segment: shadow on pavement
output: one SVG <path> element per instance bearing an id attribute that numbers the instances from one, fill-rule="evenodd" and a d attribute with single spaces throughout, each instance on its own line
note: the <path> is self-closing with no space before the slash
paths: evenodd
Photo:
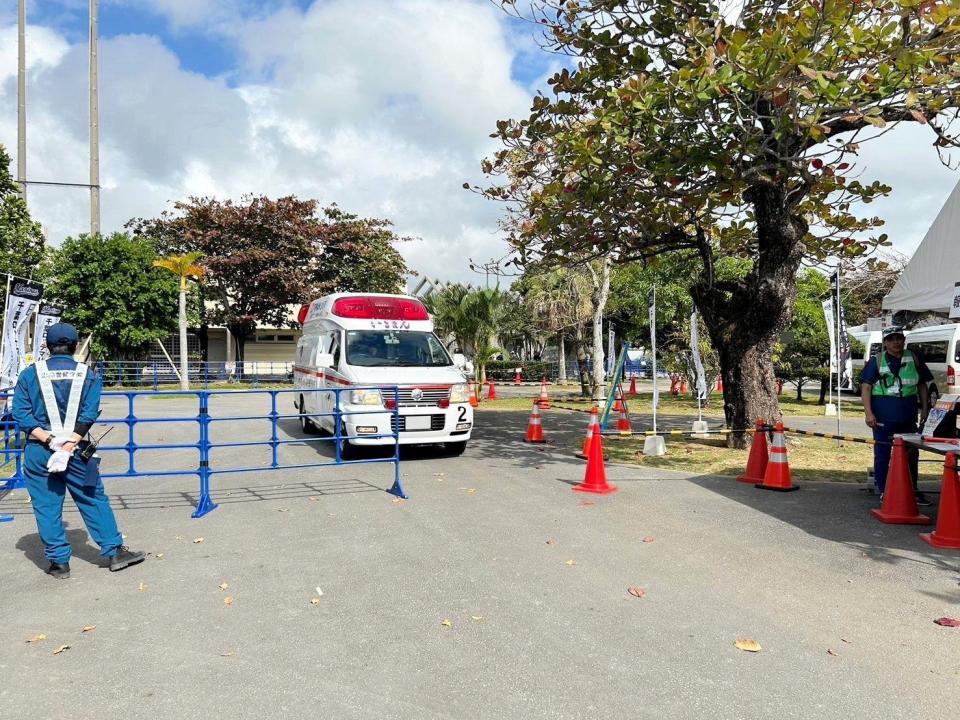
<path id="1" fill-rule="evenodd" d="M 82 529 L 69 529 L 69 522 L 65 522 L 66 534 L 72 549 L 72 559 L 78 558 L 97 566 L 104 566 L 106 562 L 99 552 L 98 548 L 88 541 L 88 533 Z M 15 547 L 23 552 L 25 556 L 39 568 L 45 571 L 49 563 L 44 554 L 44 547 L 38 533 L 31 533 L 23 536 L 18 540 Z"/>

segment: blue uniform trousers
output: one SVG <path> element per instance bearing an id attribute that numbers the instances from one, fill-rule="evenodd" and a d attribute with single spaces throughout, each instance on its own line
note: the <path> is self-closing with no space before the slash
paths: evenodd
<path id="1" fill-rule="evenodd" d="M 917 432 L 917 424 L 913 420 L 896 422 L 885 421 L 883 427 L 873 428 L 873 437 L 878 443 L 874 445 L 874 477 L 879 492 L 884 493 L 892 449 L 892 445 L 883 443 L 892 443 L 894 434 L 908 434 Z M 911 476 L 915 489 L 917 485 L 918 471 L 918 452 L 908 449 L 908 457 Z"/>
<path id="2" fill-rule="evenodd" d="M 25 449 L 24 473 L 40 537 L 44 545 L 46 558 L 50 561 L 61 564 L 67 563 L 71 556 L 71 549 L 62 520 L 63 507 L 66 490 L 70 493 L 80 512 L 90 536 L 101 547 L 101 555 L 109 557 L 116 554 L 116 550 L 122 543 L 122 537 L 99 476 L 94 484 L 85 486 L 86 465 L 76 454 L 70 459 L 67 470 L 61 473 L 47 473 L 46 464 L 51 453 L 40 444 L 28 442 Z"/>

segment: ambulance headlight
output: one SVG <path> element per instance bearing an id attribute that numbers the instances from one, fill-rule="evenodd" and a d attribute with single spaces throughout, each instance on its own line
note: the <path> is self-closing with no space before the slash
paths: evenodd
<path id="1" fill-rule="evenodd" d="M 456 403 L 466 402 L 469 400 L 467 388 L 465 384 L 452 385 L 450 396 L 450 403 Z"/>
<path id="2" fill-rule="evenodd" d="M 350 403 L 356 405 L 382 405 L 383 402 L 379 390 L 372 389 L 351 390 L 350 399 Z"/>

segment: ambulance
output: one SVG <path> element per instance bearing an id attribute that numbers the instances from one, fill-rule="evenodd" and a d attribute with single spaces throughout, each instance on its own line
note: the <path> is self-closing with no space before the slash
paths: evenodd
<path id="1" fill-rule="evenodd" d="M 469 365 L 461 354 L 452 358 L 433 331 L 433 323 L 425 307 L 415 298 L 403 295 L 334 293 L 302 306 L 297 317 L 304 331 L 297 347 L 294 365 L 295 402 L 303 432 L 335 434 L 338 402 L 340 414 L 340 454 L 346 460 L 357 456 L 358 447 L 394 445 L 394 422 L 399 421 L 399 444 L 443 444 L 450 454 L 462 455 L 471 436 L 473 416 L 465 374 Z"/>

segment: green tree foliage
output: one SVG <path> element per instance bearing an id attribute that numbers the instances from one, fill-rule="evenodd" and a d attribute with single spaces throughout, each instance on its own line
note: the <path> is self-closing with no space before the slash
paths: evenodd
<path id="1" fill-rule="evenodd" d="M 533 0 L 522 4 L 507 0 L 501 3 L 509 13 L 527 12 L 544 29 L 546 48 L 578 59 L 551 77 L 554 97 L 536 96 L 527 119 L 499 121 L 495 135 L 505 145 L 482 169 L 502 179 L 480 191 L 508 207 L 505 224 L 521 264 L 536 259 L 564 263 L 602 254 L 623 261 L 675 253 L 701 266 L 692 291 L 724 370 L 726 420 L 732 427 L 748 427 L 756 417 L 778 417 L 772 361 L 776 340 L 790 320 L 801 259 L 862 258 L 888 239 L 874 233 L 882 219 L 857 214 L 856 207 L 888 192 L 890 188 L 865 179 L 855 163 L 861 146 L 902 121 L 928 126 L 938 151 L 957 144 L 950 124 L 960 100 L 958 4 L 933 0 L 772 0 L 730 5 L 706 0 L 579 0 Z M 728 255 L 752 260 L 749 274 L 731 283 L 718 279 L 716 261 Z"/>
<path id="2" fill-rule="evenodd" d="M 399 240 L 390 230 L 388 221 L 358 218 L 333 207 L 325 209 L 323 220 L 317 216 L 317 202 L 289 196 L 275 200 L 262 196 L 248 196 L 238 203 L 207 198 L 191 198 L 155 219 L 133 219 L 126 225 L 139 236 L 154 238 L 164 254 L 201 253 L 205 277 L 199 285 L 200 337 L 204 342 L 208 324 L 227 326 L 236 342 L 237 359 L 242 361 L 246 340 L 254 334 L 257 324 L 279 327 L 295 325 L 290 308 L 337 289 L 397 292 L 406 273 L 405 263 L 392 244 Z"/>
<path id="3" fill-rule="evenodd" d="M 396 246 L 409 238 L 401 238 L 391 229 L 392 224 L 389 220 L 364 218 L 345 212 L 334 205 L 324 209 L 317 241 L 319 245 L 319 256 L 314 264 L 314 282 L 322 292 L 356 291 L 363 292 L 402 293 L 408 271 L 405 261 Z"/>
<path id="4" fill-rule="evenodd" d="M 452 284 L 434 292 L 423 301 L 433 318 L 437 334 L 442 338 L 451 337 L 457 349 L 472 356 L 478 378 L 485 381 L 485 365 L 501 351 L 493 342 L 502 321 L 504 313 L 509 306 L 507 293 L 497 288 L 479 289 L 459 284 Z"/>
<path id="5" fill-rule="evenodd" d="M 164 338 L 177 327 L 176 315 L 168 310 L 176 306 L 179 290 L 179 280 L 171 274 L 152 266 L 157 256 L 153 243 L 142 238 L 133 238 L 123 232 L 109 235 L 83 235 L 67 238 L 53 254 L 48 293 L 65 305 L 65 320 L 75 325 L 82 334 L 92 334 L 91 348 L 94 356 L 113 360 L 138 359 L 155 340 Z"/>
<path id="6" fill-rule="evenodd" d="M 10 273 L 24 277 L 35 276 L 45 257 L 45 243 L 41 225 L 31 219 L 27 206 L 9 172 L 10 158 L 0 144 L 0 273 Z M 0 297 L 0 309 L 6 300 Z"/>
<path id="7" fill-rule="evenodd" d="M 830 342 L 821 302 L 830 294 L 831 289 L 827 278 L 816 270 L 807 269 L 798 277 L 796 298 L 791 322 L 781 339 L 781 345 L 778 350 L 776 369 L 777 376 L 795 383 L 797 388 L 797 399 L 802 400 L 802 387 L 812 380 L 820 381 L 824 376 L 830 353 Z"/>

